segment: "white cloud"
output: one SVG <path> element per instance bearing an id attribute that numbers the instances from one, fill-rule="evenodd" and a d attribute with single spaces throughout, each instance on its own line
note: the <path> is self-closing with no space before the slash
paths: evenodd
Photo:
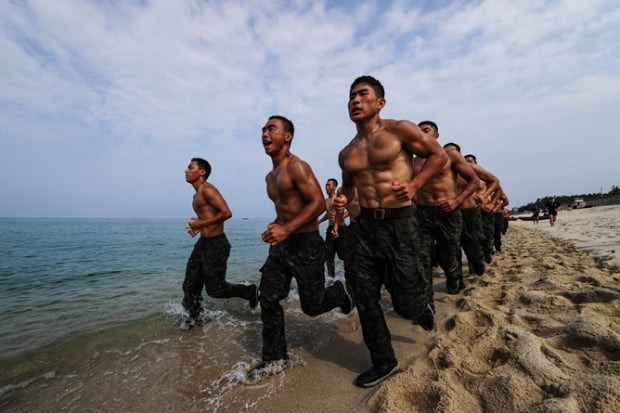
<path id="1" fill-rule="evenodd" d="M 213 178 L 237 216 L 273 216 L 273 209 L 264 192 L 264 177 L 271 165 L 259 143 L 259 131 L 267 116 L 276 112 L 291 118 L 298 128 L 292 150 L 311 164 L 320 181 L 338 175 L 337 153 L 356 131 L 346 115 L 347 87 L 360 74 L 375 74 L 386 86 L 388 103 L 383 116 L 419 120 L 431 118 L 439 123 L 443 139 L 458 141 L 465 151 L 480 154 L 482 163 L 500 177 L 515 205 L 549 193 L 589 192 L 616 185 L 620 170 L 611 154 L 619 151 L 615 133 L 618 129 L 620 70 L 620 7 L 613 1 L 480 1 L 431 2 L 422 8 L 407 2 L 262 1 L 106 2 L 79 0 L 57 2 L 43 0 L 0 3 L 0 139 L 8 149 L 0 152 L 0 183 L 10 201 L 0 207 L 0 215 L 86 215 L 82 193 L 97 201 L 89 204 L 87 215 L 121 216 L 143 210 L 145 216 L 188 215 L 188 186 L 182 180 L 182 171 L 191 156 L 207 156 L 215 166 Z M 23 182 L 34 181 L 40 172 L 23 166 L 33 159 L 44 164 L 57 185 L 42 188 L 51 206 L 45 212 L 33 206 Z M 594 137 L 587 136 L 587 121 L 604 125 Z M 577 156 L 592 167 L 575 171 L 573 158 Z M 596 140 L 607 143 L 605 149 L 597 147 Z M 537 179 L 542 174 L 555 179 Z"/>

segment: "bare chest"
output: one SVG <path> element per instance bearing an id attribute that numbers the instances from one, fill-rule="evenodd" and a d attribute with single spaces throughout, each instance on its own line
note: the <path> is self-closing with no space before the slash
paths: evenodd
<path id="1" fill-rule="evenodd" d="M 380 170 L 388 168 L 395 162 L 403 157 L 403 149 L 400 142 L 392 137 L 379 135 L 367 140 L 361 140 L 356 142 L 350 146 L 344 162 L 344 166 L 346 170 L 352 173 L 357 173 L 370 170 Z"/>

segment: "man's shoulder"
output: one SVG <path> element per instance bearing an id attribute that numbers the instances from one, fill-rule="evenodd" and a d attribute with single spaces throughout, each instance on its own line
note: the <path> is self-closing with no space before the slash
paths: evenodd
<path id="1" fill-rule="evenodd" d="M 308 162 L 307 162 L 296 155 L 292 154 L 291 154 L 288 160 L 287 167 L 288 170 L 299 168 L 304 168 L 309 167 L 309 166 Z"/>

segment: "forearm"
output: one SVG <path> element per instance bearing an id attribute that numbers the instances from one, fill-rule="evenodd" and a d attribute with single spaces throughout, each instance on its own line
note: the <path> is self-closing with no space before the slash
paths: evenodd
<path id="1" fill-rule="evenodd" d="M 455 199 L 458 205 L 460 205 L 467 199 L 471 197 L 475 193 L 479 186 L 479 180 L 477 177 L 474 179 L 470 179 Z"/>
<path id="2" fill-rule="evenodd" d="M 443 151 L 436 154 L 429 155 L 426 159 L 420 170 L 413 178 L 409 183 L 415 188 L 415 192 L 421 188 L 434 176 L 443 168 L 447 161 L 447 156 Z"/>

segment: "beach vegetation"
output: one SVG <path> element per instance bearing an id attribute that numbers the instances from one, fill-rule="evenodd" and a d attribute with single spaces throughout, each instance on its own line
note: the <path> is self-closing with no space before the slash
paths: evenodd
<path id="1" fill-rule="evenodd" d="M 556 201 L 567 208 L 571 208 L 574 204 L 575 199 L 583 200 L 584 206 L 580 207 L 591 207 L 603 205 L 613 205 L 620 204 L 620 187 L 614 184 L 609 191 L 605 193 L 601 192 L 597 193 L 566 195 L 555 195 Z M 538 198 L 534 201 L 516 208 L 517 213 L 532 212 L 536 206 L 540 209 L 544 209 L 545 204 L 554 196 L 552 195 Z"/>

